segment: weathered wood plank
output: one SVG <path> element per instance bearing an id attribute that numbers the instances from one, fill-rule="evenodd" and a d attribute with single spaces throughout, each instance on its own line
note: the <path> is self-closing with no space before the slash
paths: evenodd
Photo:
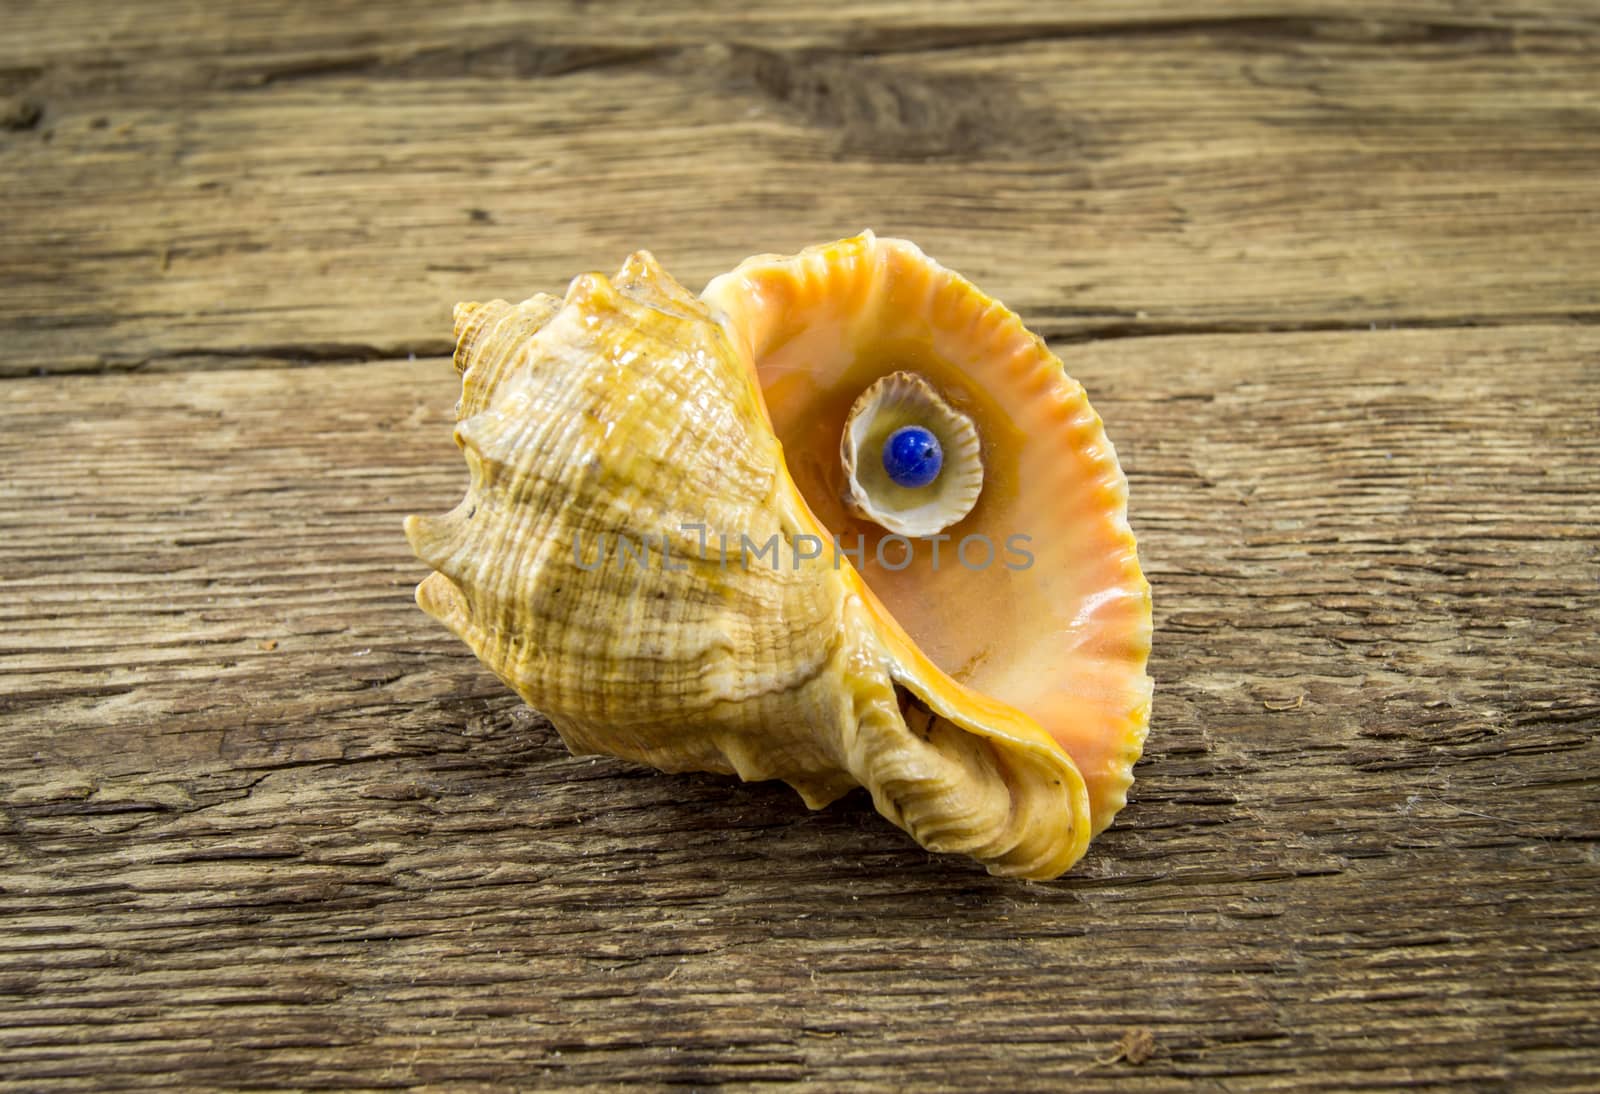
<path id="1" fill-rule="evenodd" d="M 376 8 L 352 4 L 286 13 L 277 5 L 243 5 L 224 20 L 194 5 L 21 5 L 0 48 L 0 91 L 39 109 L 0 138 L 0 258 L 11 283 L 0 299 L 1 372 L 314 362 L 442 352 L 448 305 L 460 298 L 524 295 L 647 246 L 694 286 L 754 250 L 787 250 L 868 227 L 913 238 L 1060 338 L 1160 332 L 1511 323 L 1599 318 L 1600 20 L 1589 3 L 1393 4 L 1334 18 L 1309 5 L 1226 4 L 1198 17 L 1189 4 L 1085 5 L 1041 19 L 1038 6 L 999 2 L 770 8 L 582 5 Z"/>
<path id="2" fill-rule="evenodd" d="M 1182 336 L 1063 347 L 1120 446 L 1157 607 L 1157 718 L 1133 804 L 1072 876 L 1045 886 L 996 881 L 962 860 L 930 859 L 856 798 L 811 815 L 787 789 L 578 759 L 409 602 L 418 566 L 398 533 L 401 514 L 451 505 L 464 477 L 447 429 L 455 382 L 443 361 L 9 382 L 0 413 L 0 782 L 0 1081 L 20 1089 L 192 1085 L 375 1086 L 798 1081 L 825 1090 L 948 1087 L 1186 1089 L 1197 1077 L 1280 1090 L 1455 1084 L 1470 1089 L 1583 1087 L 1600 1059 L 1597 889 L 1600 564 L 1600 331 L 1566 325 L 1487 330 Z M 1130 1027 L 1155 1034 L 1151 1059 L 1094 1066 Z"/>
<path id="3" fill-rule="evenodd" d="M 825 1090 L 971 1086 L 1187 1089 L 1198 1079 L 1257 1088 L 1585 1088 L 1600 1065 L 1596 730 L 1600 725 L 1600 390 L 1598 15 L 1589 0 L 1362 4 L 986 1 L 830 4 L 278 5 L 249 0 L 226 11 L 182 3 L 9 5 L 0 50 L 0 374 L 371 360 L 351 367 L 7 382 L 0 440 L 0 1088 L 798 1083 Z M 454 379 L 443 362 L 381 359 L 442 352 L 453 299 L 531 293 L 647 245 L 692 285 L 755 249 L 787 249 L 869 225 L 914 238 L 1018 307 L 1057 342 L 1120 442 L 1158 610 L 1156 726 L 1132 806 L 1071 877 L 1049 886 L 1007 884 L 920 852 L 858 799 L 809 815 L 789 791 L 579 759 L 413 607 L 399 516 L 449 505 L 463 478 L 447 429 Z M 1128 1029 L 1154 1035 L 1153 1057 L 1114 1058 Z"/>
<path id="4" fill-rule="evenodd" d="M 0 45 L 0 60 L 12 65 L 94 57 L 223 54 L 239 57 L 341 47 L 404 51 L 435 37 L 455 34 L 489 40 L 530 32 L 536 41 L 612 43 L 630 47 L 666 41 L 736 40 L 759 45 L 868 51 L 920 50 L 1044 38 L 1178 34 L 1199 26 L 1238 27 L 1261 33 L 1303 36 L 1311 25 L 1334 23 L 1367 37 L 1391 37 L 1409 44 L 1432 35 L 1594 29 L 1598 15 L 1587 0 L 1381 0 L 1332 8 L 1314 0 L 1218 0 L 1202 5 L 1175 0 L 1079 0 L 1073 4 L 1044 6 L 1029 0 L 902 0 L 896 2 L 804 0 L 766 5 L 740 0 L 711 0 L 693 5 L 621 0 L 600 4 L 546 0 L 527 4 L 464 3 L 443 10 L 425 0 L 403 0 L 377 8 L 357 0 L 334 0 L 289 11 L 271 0 L 243 0 L 230 4 L 226 19 L 178 0 L 143 0 L 138 4 L 61 4 L 46 0 L 17 0 L 10 6 L 9 39 Z"/>

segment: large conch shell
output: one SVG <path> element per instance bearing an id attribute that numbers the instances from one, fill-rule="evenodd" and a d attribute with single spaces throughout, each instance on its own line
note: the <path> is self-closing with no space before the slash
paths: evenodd
<path id="1" fill-rule="evenodd" d="M 753 258 L 694 297 L 640 251 L 610 281 L 594 273 L 575 279 L 565 297 L 458 306 L 456 363 L 464 378 L 456 432 L 472 477 L 465 499 L 447 515 L 406 520 L 413 551 L 434 569 L 416 598 L 552 724 L 575 753 L 610 753 L 671 771 L 702 770 L 790 782 L 813 809 L 864 785 L 880 812 L 932 851 L 969 853 L 997 874 L 1049 879 L 1069 868 L 1123 803 L 1148 720 L 1149 598 L 1125 521 L 1125 483 L 1098 419 L 1059 363 L 1009 312 L 905 243 L 865 235 L 788 259 Z M 1031 565 L 973 567 L 947 546 L 942 568 L 923 558 L 925 541 L 903 539 L 912 557 L 906 565 L 841 501 L 840 430 L 855 398 L 878 378 L 905 368 L 922 374 L 977 423 L 988 468 L 983 494 L 952 535 L 1026 538 Z"/>

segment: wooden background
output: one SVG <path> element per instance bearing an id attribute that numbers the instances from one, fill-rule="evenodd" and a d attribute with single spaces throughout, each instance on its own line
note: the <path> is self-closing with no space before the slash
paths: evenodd
<path id="1" fill-rule="evenodd" d="M 1363 4 L 963 0 L 749 3 L 11 3 L 0 28 L 0 1087 L 14 1089 L 810 1084 L 816 1089 L 1594 1089 L 1600 1061 L 1600 8 L 1590 0 L 1450 0 Z M 447 509 L 465 484 L 450 428 L 449 308 L 458 298 L 523 297 L 647 247 L 693 288 L 750 252 L 789 250 L 866 228 L 909 237 L 1021 311 L 1087 386 L 1121 452 L 1156 609 L 1154 726 L 1131 806 L 1070 876 L 1050 885 L 995 881 L 967 861 L 927 856 L 856 796 L 814 815 L 787 789 L 578 758 L 415 607 L 402 515 Z"/>

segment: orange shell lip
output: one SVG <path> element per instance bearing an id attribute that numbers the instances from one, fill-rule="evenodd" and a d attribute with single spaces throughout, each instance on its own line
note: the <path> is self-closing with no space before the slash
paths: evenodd
<path id="1" fill-rule="evenodd" d="M 786 467 L 818 530 L 838 538 L 860 575 L 868 603 L 892 639 L 887 643 L 902 672 L 918 680 L 930 706 L 1001 722 L 1008 706 L 1018 725 L 1036 722 L 1083 773 L 1093 834 L 1104 829 L 1124 803 L 1148 728 L 1152 684 L 1145 672 L 1151 637 L 1151 599 L 1127 520 L 1127 486 L 1113 447 L 1081 386 L 1015 314 L 907 242 L 866 233 L 786 257 L 757 256 L 710 282 L 703 296 L 757 377 L 766 414 L 784 449 Z M 845 504 L 839 440 L 850 408 L 863 389 L 897 369 L 917 373 L 978 425 L 985 467 L 986 489 L 969 515 L 947 530 L 948 539 L 906 541 L 852 514 Z"/>

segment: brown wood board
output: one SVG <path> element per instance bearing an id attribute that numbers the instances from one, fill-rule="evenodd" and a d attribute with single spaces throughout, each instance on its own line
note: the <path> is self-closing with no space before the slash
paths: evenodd
<path id="1" fill-rule="evenodd" d="M 815 1089 L 1587 1089 L 1600 1069 L 1600 643 L 1600 66 L 1591 4 L 1195 5 L 978 4 L 399 6 L 13 4 L 0 39 L 0 395 L 0 1089 L 806 1084 Z M 454 504 L 466 476 L 450 434 L 449 306 L 459 298 L 524 297 L 647 246 L 691 286 L 753 251 L 789 249 L 868 226 L 909 236 L 1025 313 L 1087 388 L 1121 454 L 1156 610 L 1154 726 L 1129 807 L 1070 875 L 1049 884 L 1006 882 L 919 849 L 856 795 L 813 814 L 787 788 L 578 757 L 410 600 L 420 576 L 398 522 Z"/>

